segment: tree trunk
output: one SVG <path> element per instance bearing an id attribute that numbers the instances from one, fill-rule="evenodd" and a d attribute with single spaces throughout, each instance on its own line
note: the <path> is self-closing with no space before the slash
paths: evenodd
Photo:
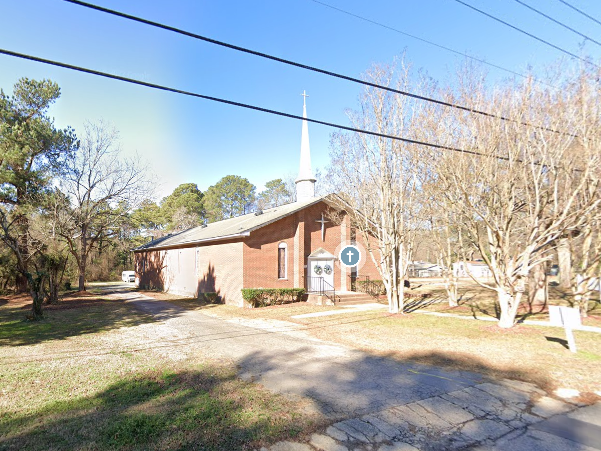
<path id="1" fill-rule="evenodd" d="M 558 240 L 557 248 L 557 252 L 559 267 L 559 286 L 565 289 L 569 289 L 571 285 L 571 275 L 572 271 L 571 258 L 571 254 L 569 238 L 565 237 Z"/>
<path id="2" fill-rule="evenodd" d="M 16 276 L 15 281 L 15 289 L 16 293 L 25 293 L 29 291 L 27 278 L 21 274 L 19 272 Z"/>
<path id="3" fill-rule="evenodd" d="M 81 291 L 86 291 L 85 284 L 85 267 L 83 270 L 80 266 L 78 281 L 78 290 Z"/>
<path id="4" fill-rule="evenodd" d="M 398 308 L 400 313 L 404 313 L 404 289 L 405 291 L 404 278 L 400 276 L 403 274 L 399 271 L 399 277 L 397 285 L 398 285 L 397 293 L 398 295 Z"/>
<path id="5" fill-rule="evenodd" d="M 49 271 L 49 277 L 48 281 L 49 285 L 49 304 L 58 304 L 58 292 L 59 280 L 58 274 L 61 268 L 57 265 L 54 265 Z"/>
<path id="6" fill-rule="evenodd" d="M 457 278 L 452 271 L 445 271 L 444 282 L 445 289 L 447 294 L 449 305 L 450 307 L 454 307 L 458 306 L 458 287 Z"/>
<path id="7" fill-rule="evenodd" d="M 390 287 L 388 299 L 389 301 L 389 313 L 396 314 L 400 312 L 399 305 L 399 300 L 398 285 L 396 282 L 396 274 L 394 274 L 394 268 L 391 268 L 390 281 Z"/>
<path id="8" fill-rule="evenodd" d="M 16 283 L 15 285 L 17 293 L 25 293 L 29 291 L 28 277 L 24 276 L 28 271 L 29 245 L 28 239 L 29 223 L 28 217 L 22 214 L 20 214 L 16 220 L 17 230 L 17 245 L 20 255 L 22 256 L 20 264 L 24 272 L 19 272 L 16 277 Z M 17 205 L 21 205 L 24 200 L 25 194 L 24 188 L 18 186 L 16 191 L 17 199 Z"/>
<path id="9" fill-rule="evenodd" d="M 528 301 L 530 312 L 531 313 L 534 306 L 538 306 L 542 309 L 546 306 L 548 299 L 548 290 L 546 270 L 546 263 L 540 263 L 532 268 L 529 274 L 528 281 Z"/>
<path id="10" fill-rule="evenodd" d="M 446 267 L 447 269 L 444 275 L 445 285 L 445 289 L 447 293 L 449 305 L 450 307 L 454 307 L 458 306 L 458 278 L 456 273 L 452 269 L 453 262 L 452 255 L 452 246 L 451 237 L 449 231 L 449 220 L 445 226 L 446 241 L 445 246 L 447 247 L 443 250 L 444 256 L 441 253 L 439 260 L 439 266 L 442 268 Z M 461 239 L 461 235 L 459 231 L 460 241 Z"/>
<path id="11" fill-rule="evenodd" d="M 388 296 L 389 304 L 389 313 L 395 314 L 399 313 L 403 313 L 404 307 L 404 301 L 403 282 L 401 279 L 401 273 L 399 263 L 399 257 L 400 253 L 398 248 L 394 248 L 389 259 L 389 263 L 390 291 L 390 295 Z"/>
<path id="12" fill-rule="evenodd" d="M 500 308 L 500 316 L 498 324 L 500 328 L 510 328 L 514 326 L 515 320 L 515 314 L 513 314 L 511 306 L 511 295 L 505 292 L 498 291 L 498 300 Z"/>
<path id="13" fill-rule="evenodd" d="M 582 317 L 588 317 L 588 302 L 590 295 L 587 285 L 588 285 L 588 279 L 586 279 L 580 274 L 576 276 L 574 292 L 574 304 L 579 310 Z"/>
<path id="14" fill-rule="evenodd" d="M 28 268 L 28 244 L 26 235 L 19 236 L 17 245 L 21 256 L 22 256 L 22 260 L 19 265 L 22 266 L 23 271 L 27 272 Z M 29 291 L 28 278 L 22 273 L 18 273 L 16 276 L 16 283 L 15 285 L 17 293 L 25 293 Z M 19 220 L 19 227 L 26 227 L 27 221 Z"/>
<path id="15" fill-rule="evenodd" d="M 79 274 L 78 283 L 78 291 L 86 291 L 85 284 L 85 278 L 87 262 L 87 236 L 86 238 L 87 229 L 83 227 L 82 231 L 81 242 L 81 257 L 78 263 Z"/>
<path id="16" fill-rule="evenodd" d="M 587 288 L 587 290 L 583 295 L 581 301 L 580 308 L 581 316 L 584 317 L 588 317 L 588 307 L 590 296 L 590 292 Z"/>
<path id="17" fill-rule="evenodd" d="M 32 310 L 30 320 L 38 320 L 43 318 L 43 313 L 42 306 L 44 298 L 43 293 L 43 287 L 44 279 L 43 275 L 38 274 L 35 279 L 30 273 L 26 273 L 25 276 L 29 283 L 30 291 L 29 290 L 33 302 L 32 306 Z"/>

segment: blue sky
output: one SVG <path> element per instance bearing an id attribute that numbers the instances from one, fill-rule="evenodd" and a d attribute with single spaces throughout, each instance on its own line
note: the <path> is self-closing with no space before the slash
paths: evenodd
<path id="1" fill-rule="evenodd" d="M 359 85 L 254 57 L 91 10 L 59 0 L 0 0 L 0 47 L 185 90 L 302 115 L 302 91 L 307 90 L 308 117 L 348 125 L 344 109 L 356 107 L 361 89 Z M 128 84 L 0 55 L 0 87 L 7 93 L 20 77 L 55 79 L 63 94 L 51 111 L 57 125 L 82 130 L 83 121 L 104 119 L 120 130 L 122 147 L 127 154 L 137 154 L 148 163 L 157 182 L 157 199 L 170 193 L 179 183 L 194 182 L 203 191 L 229 173 L 246 177 L 260 189 L 266 181 L 298 172 L 301 122 Z M 389 63 L 404 52 L 407 60 L 441 82 L 449 78 L 463 59 L 456 55 L 339 12 L 311 0 L 179 0 L 169 1 L 133 0 L 89 0 L 94 3 L 227 42 L 358 78 L 374 63 Z M 328 4 L 518 72 L 530 66 L 537 70 L 565 55 L 469 9 L 453 0 L 322 0 Z M 587 54 L 599 61 L 601 48 L 539 16 L 512 0 L 465 0 L 475 6 L 577 54 Z M 600 42 L 601 27 L 556 0 L 522 0 Z M 309 124 L 313 166 L 323 168 L 328 164 L 329 138 L 333 128 Z M 601 21 L 601 2 L 590 0 L 568 0 L 575 6 Z M 509 74 L 490 68 L 491 80 L 501 80 Z"/>

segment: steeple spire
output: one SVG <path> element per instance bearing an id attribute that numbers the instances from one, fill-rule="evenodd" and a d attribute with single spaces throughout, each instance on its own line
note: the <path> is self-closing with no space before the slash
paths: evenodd
<path id="1" fill-rule="evenodd" d="M 295 182 L 296 184 L 296 193 L 297 201 L 303 201 L 315 197 L 315 184 L 316 180 L 313 175 L 311 168 L 311 163 L 309 139 L 308 127 L 306 110 L 306 97 L 309 97 L 304 90 L 303 92 L 303 115 L 301 141 L 300 167 L 298 176 Z"/>

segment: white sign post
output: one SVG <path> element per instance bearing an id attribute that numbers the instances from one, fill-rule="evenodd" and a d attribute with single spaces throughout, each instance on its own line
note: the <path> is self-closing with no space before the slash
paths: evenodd
<path id="1" fill-rule="evenodd" d="M 579 309 L 575 308 L 560 306 L 549 306 L 550 323 L 555 326 L 562 326 L 564 327 L 569 348 L 571 352 L 576 353 L 577 351 L 573 332 L 573 328 L 579 328 L 581 325 L 581 318 Z"/>

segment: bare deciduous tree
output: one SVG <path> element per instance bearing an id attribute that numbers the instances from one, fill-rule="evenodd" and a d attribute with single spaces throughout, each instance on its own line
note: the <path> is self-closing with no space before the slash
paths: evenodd
<path id="1" fill-rule="evenodd" d="M 404 312 L 404 280 L 412 253 L 414 233 L 418 226 L 414 222 L 419 205 L 419 183 L 416 175 L 420 165 L 416 157 L 415 148 L 401 141 L 361 134 L 339 134 L 333 135 L 331 150 L 332 167 L 329 172 L 334 186 L 344 201 L 338 207 L 348 212 L 352 225 L 364 238 L 369 256 L 379 271 L 386 289 L 390 313 Z M 419 125 L 416 121 L 418 106 L 404 97 L 396 96 L 382 90 L 367 88 L 360 98 L 360 111 L 348 113 L 353 126 L 386 134 L 410 137 Z M 367 74 L 366 78 L 375 83 L 400 89 L 406 89 L 409 79 L 409 69 L 401 64 L 402 70 L 398 78 L 394 68 L 376 67 Z"/>
<path id="2" fill-rule="evenodd" d="M 79 153 L 69 168 L 68 174 L 62 182 L 62 188 L 71 198 L 70 220 L 65 223 L 61 233 L 68 243 L 70 251 L 76 260 L 79 271 L 79 291 L 85 290 L 85 281 L 88 258 L 92 250 L 102 240 L 117 234 L 121 218 L 134 208 L 144 199 L 149 197 L 150 186 L 146 179 L 146 169 L 136 160 L 123 158 L 118 143 L 118 131 L 101 121 L 97 124 L 86 123 Z"/>
<path id="3" fill-rule="evenodd" d="M 459 296 L 458 279 L 457 275 L 453 270 L 453 265 L 457 260 L 457 251 L 459 243 L 456 231 L 458 226 L 453 223 L 448 211 L 444 210 L 432 214 L 430 221 L 431 232 L 431 236 L 437 248 L 437 263 L 442 269 L 442 274 L 444 281 L 444 287 L 447 294 L 447 299 L 450 307 L 454 307 L 458 306 Z"/>
<path id="4" fill-rule="evenodd" d="M 477 115 L 440 111 L 434 119 L 440 129 L 453 130 L 446 138 L 456 146 L 476 153 L 438 155 L 437 166 L 440 197 L 459 223 L 464 226 L 471 244 L 480 254 L 492 272 L 492 280 L 477 283 L 496 292 L 501 313 L 499 323 L 501 327 L 512 327 L 526 289 L 526 283 L 531 269 L 551 258 L 552 245 L 564 235 L 585 226 L 589 214 L 597 208 L 600 198 L 589 194 L 598 191 L 601 172 L 599 148 L 591 145 L 592 139 L 581 125 L 576 99 L 587 109 L 599 108 L 597 99 L 579 95 L 580 83 L 569 84 L 560 94 L 534 86 L 530 83 L 505 88 L 488 95 L 482 79 L 468 78 L 460 93 L 460 103 L 479 109 L 486 105 L 486 110 L 514 120 L 506 121 Z M 598 122 L 600 116 L 597 110 L 594 116 Z M 536 125 L 542 125 L 549 130 L 542 130 Z"/>

